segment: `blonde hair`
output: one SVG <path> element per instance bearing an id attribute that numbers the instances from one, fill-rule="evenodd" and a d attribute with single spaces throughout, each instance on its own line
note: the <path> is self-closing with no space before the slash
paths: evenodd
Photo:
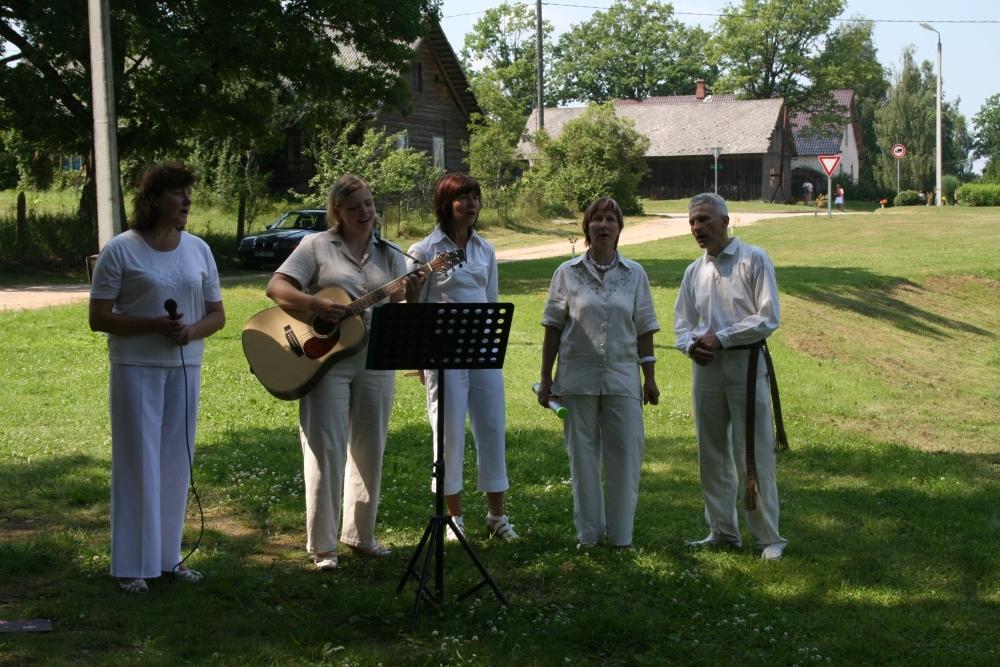
<path id="1" fill-rule="evenodd" d="M 371 191 L 370 185 L 360 177 L 353 174 L 345 174 L 340 177 L 331 188 L 328 198 L 326 212 L 329 233 L 339 234 L 341 222 L 335 214 L 334 209 L 342 205 L 348 198 L 361 189 L 365 188 Z M 376 213 L 374 224 L 376 229 L 380 226 L 381 220 Z"/>

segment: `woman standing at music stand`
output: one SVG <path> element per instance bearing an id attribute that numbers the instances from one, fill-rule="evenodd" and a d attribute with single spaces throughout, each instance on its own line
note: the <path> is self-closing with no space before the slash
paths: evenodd
<path id="1" fill-rule="evenodd" d="M 326 571 L 336 569 L 338 532 L 340 541 L 356 552 L 368 556 L 385 556 L 390 550 L 375 539 L 374 534 L 380 490 L 381 467 L 394 393 L 395 372 L 365 369 L 366 353 L 365 349 L 333 365 L 312 390 L 300 399 L 300 442 L 302 447 L 306 501 L 307 549 L 318 569 Z M 313 313 L 335 323 L 347 314 L 346 306 L 314 294 L 322 288 L 337 286 L 356 297 L 372 291 L 408 273 L 401 251 L 373 236 L 378 222 L 369 185 L 357 176 L 344 175 L 334 184 L 327 202 L 328 232 L 307 235 L 271 278 L 267 287 L 267 295 L 283 308 Z M 405 295 L 401 289 L 389 299 L 399 302 Z M 364 312 L 366 328 L 370 322 L 371 308 Z M 343 494 L 343 525 L 340 524 Z M 413 279 L 405 279 L 408 290 Z"/>
<path id="2" fill-rule="evenodd" d="M 446 369 L 444 454 L 445 464 L 444 494 L 446 506 L 456 525 L 464 532 L 463 511 L 461 501 L 466 414 L 470 421 L 477 453 L 478 475 L 478 490 L 486 493 L 488 508 L 486 527 L 490 536 L 502 539 L 516 539 L 517 535 L 504 511 L 504 495 L 509 486 L 505 460 L 505 412 L 503 376 L 501 369 Z M 409 254 L 424 262 L 440 253 L 460 249 L 466 252 L 467 261 L 455 270 L 445 274 L 434 273 L 420 294 L 420 301 L 430 303 L 471 303 L 498 302 L 498 275 L 495 251 L 474 229 L 481 207 L 481 190 L 477 181 L 466 174 L 448 173 L 437 183 L 434 206 L 438 224 L 428 236 L 410 248 Z M 436 374 L 425 372 L 420 375 L 427 388 L 427 409 L 435 444 L 437 440 L 438 383 Z M 457 540 L 449 529 L 445 539 Z"/>

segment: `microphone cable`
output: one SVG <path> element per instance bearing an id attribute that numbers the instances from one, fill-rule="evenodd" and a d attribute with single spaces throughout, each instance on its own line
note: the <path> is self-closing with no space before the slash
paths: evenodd
<path id="1" fill-rule="evenodd" d="M 190 493 L 194 495 L 199 512 L 200 522 L 199 533 L 195 543 L 187 554 L 183 556 L 179 562 L 175 564 L 171 570 L 171 575 L 176 575 L 181 565 L 185 563 L 199 548 L 204 532 L 205 524 L 203 507 L 195 483 L 195 478 L 193 468 L 193 457 L 190 433 L 190 419 L 188 389 L 188 378 L 183 351 L 184 346 L 178 344 L 179 353 L 184 381 L 185 445 L 189 466 L 189 483 Z M 172 299 L 168 299 L 163 305 L 172 319 L 177 319 L 176 312 L 176 302 Z M 168 584 L 173 582 L 173 576 Z M 185 515 L 187 505 L 186 501 L 185 506 Z"/>
<path id="2" fill-rule="evenodd" d="M 425 262 L 403 250 L 394 244 L 381 238 L 379 228 L 376 227 L 373 231 L 374 239 L 380 244 L 392 249 L 408 258 L 419 266 L 425 264 Z M 433 270 L 425 282 L 426 293 L 421 300 L 427 302 L 430 296 L 431 280 L 433 276 Z"/>

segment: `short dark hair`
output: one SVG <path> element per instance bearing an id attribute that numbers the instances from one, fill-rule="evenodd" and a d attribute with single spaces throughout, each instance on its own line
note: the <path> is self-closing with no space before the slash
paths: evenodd
<path id="1" fill-rule="evenodd" d="M 176 188 L 188 188 L 194 185 L 197 178 L 192 168 L 178 161 L 168 161 L 155 164 L 145 171 L 139 181 L 133 207 L 133 214 L 130 223 L 131 228 L 144 231 L 155 227 L 158 215 L 158 198 L 167 191 Z"/>
<path id="2" fill-rule="evenodd" d="M 481 189 L 477 180 L 467 174 L 456 172 L 452 172 L 444 175 L 437 183 L 434 198 L 434 207 L 437 220 L 443 230 L 452 239 L 454 235 L 452 216 L 452 203 L 461 196 L 467 194 L 472 194 L 481 199 Z"/>
<path id="3" fill-rule="evenodd" d="M 589 224 L 598 214 L 610 211 L 614 214 L 621 230 L 624 226 L 623 212 L 616 200 L 610 197 L 601 197 L 590 204 L 586 210 L 583 217 L 582 227 L 585 239 L 585 245 L 589 247 L 591 243 L 589 231 Z"/>

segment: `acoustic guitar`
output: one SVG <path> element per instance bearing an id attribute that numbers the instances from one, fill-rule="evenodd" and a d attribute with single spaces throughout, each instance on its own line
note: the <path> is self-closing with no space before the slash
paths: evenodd
<path id="1" fill-rule="evenodd" d="M 315 294 L 346 306 L 349 313 L 339 322 L 332 322 L 310 312 L 275 306 L 259 312 L 249 319 L 242 332 L 243 349 L 252 372 L 269 392 L 280 399 L 291 400 L 300 398 L 311 390 L 334 364 L 355 354 L 365 346 L 369 335 L 363 317 L 364 310 L 398 290 L 406 277 L 422 270 L 445 272 L 465 261 L 465 250 L 458 249 L 449 253 L 441 253 L 426 264 L 353 301 L 346 291 L 338 287 L 326 287 Z"/>

